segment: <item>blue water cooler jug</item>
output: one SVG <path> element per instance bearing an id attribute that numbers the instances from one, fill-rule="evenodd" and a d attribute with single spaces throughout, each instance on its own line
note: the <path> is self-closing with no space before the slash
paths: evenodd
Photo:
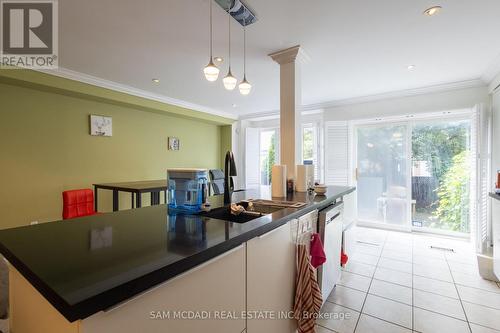
<path id="1" fill-rule="evenodd" d="M 208 171 L 205 169 L 167 169 L 168 195 L 168 207 L 171 212 L 194 213 L 200 212 L 207 199 L 208 191 Z"/>

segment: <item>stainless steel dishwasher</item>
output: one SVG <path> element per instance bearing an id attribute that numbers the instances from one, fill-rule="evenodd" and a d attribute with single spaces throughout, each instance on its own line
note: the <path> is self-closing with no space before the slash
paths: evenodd
<path id="1" fill-rule="evenodd" d="M 326 262 L 318 268 L 318 281 L 322 294 L 324 303 L 330 294 L 340 278 L 341 272 L 341 266 L 340 262 L 341 256 L 343 221 L 343 213 L 344 203 L 340 201 L 320 211 L 318 219 L 318 231 L 322 240 L 326 256 Z"/>

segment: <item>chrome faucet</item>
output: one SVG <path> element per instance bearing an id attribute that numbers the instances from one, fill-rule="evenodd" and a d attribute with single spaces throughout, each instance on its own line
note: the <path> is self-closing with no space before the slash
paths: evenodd
<path id="1" fill-rule="evenodd" d="M 232 194 L 234 190 L 234 183 L 232 177 L 237 175 L 236 167 L 233 153 L 230 151 L 228 151 L 225 156 L 224 171 L 224 204 L 231 204 Z"/>

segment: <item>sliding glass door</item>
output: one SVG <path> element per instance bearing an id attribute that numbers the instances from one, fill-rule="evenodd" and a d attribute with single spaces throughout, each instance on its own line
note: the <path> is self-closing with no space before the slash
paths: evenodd
<path id="1" fill-rule="evenodd" d="M 397 229 L 427 231 L 454 235 L 470 233 L 470 194 L 471 174 L 475 166 L 471 164 L 471 118 L 449 118 L 412 121 L 397 123 L 382 123 L 358 125 L 355 130 L 356 136 L 358 215 L 360 222 Z"/>
<path id="2" fill-rule="evenodd" d="M 357 178 L 358 216 L 359 220 L 380 224 L 389 224 L 399 228 L 408 228 L 409 202 L 408 204 L 409 183 L 408 164 L 409 160 L 408 151 L 408 126 L 404 124 L 394 124 L 361 126 L 357 128 Z"/>

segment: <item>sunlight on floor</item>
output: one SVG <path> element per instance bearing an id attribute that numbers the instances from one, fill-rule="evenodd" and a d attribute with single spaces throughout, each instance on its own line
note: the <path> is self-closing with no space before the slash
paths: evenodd
<path id="1" fill-rule="evenodd" d="M 323 306 L 322 311 L 346 313 L 345 320 L 335 319 L 319 321 L 317 332 L 360 333 L 413 332 L 470 332 L 474 333 L 499 332 L 500 328 L 500 288 L 495 282 L 484 280 L 479 276 L 474 248 L 470 242 L 430 235 L 404 233 L 357 227 L 357 249 L 342 273 L 342 278 Z"/>

